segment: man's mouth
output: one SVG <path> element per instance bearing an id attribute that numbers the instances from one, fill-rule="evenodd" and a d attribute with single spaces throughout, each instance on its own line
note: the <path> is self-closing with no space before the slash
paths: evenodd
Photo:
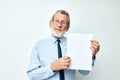
<path id="1" fill-rule="evenodd" d="M 61 29 L 53 29 L 56 31 L 60 31 L 61 33 Z"/>

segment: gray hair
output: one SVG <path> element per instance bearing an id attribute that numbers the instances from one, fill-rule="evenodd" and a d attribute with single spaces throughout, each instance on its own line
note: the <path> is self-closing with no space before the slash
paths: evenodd
<path id="1" fill-rule="evenodd" d="M 67 16 L 68 16 L 68 26 L 70 26 L 70 17 L 68 12 L 64 10 L 57 10 L 53 15 L 51 19 L 51 21 L 53 21 L 56 14 L 59 13 L 63 14 Z"/>

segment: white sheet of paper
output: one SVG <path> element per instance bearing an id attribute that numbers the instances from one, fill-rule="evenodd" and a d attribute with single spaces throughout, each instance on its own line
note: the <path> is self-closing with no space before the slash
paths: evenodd
<path id="1" fill-rule="evenodd" d="M 91 41 L 93 37 L 94 36 L 90 34 L 86 34 L 74 33 L 68 33 L 67 36 L 67 56 L 70 56 L 71 60 L 71 65 L 70 63 L 69 69 L 85 70 L 92 70 L 92 52 L 90 48 L 90 39 Z"/>

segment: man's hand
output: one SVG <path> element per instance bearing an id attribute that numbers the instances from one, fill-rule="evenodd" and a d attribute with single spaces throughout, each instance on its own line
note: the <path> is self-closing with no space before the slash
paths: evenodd
<path id="1" fill-rule="evenodd" d="M 96 56 L 96 55 L 100 48 L 99 42 L 95 40 L 91 40 L 91 47 L 90 47 L 92 51 L 93 57 Z"/>
<path id="2" fill-rule="evenodd" d="M 62 57 L 58 59 L 54 62 L 51 64 L 51 69 L 54 71 L 65 69 L 69 67 L 71 61 L 70 57 L 66 56 Z"/>

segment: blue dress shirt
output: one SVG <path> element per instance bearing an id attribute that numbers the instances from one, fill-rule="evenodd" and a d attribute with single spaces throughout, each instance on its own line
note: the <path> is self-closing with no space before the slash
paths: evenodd
<path id="1" fill-rule="evenodd" d="M 31 80 L 59 80 L 59 72 L 57 71 L 53 72 L 51 68 L 50 67 L 51 63 L 52 63 L 56 60 L 58 59 L 57 43 L 57 39 L 55 37 L 51 36 L 51 37 L 47 39 L 41 40 L 35 44 L 35 45 L 32 52 L 30 59 L 30 61 L 27 73 L 30 79 Z M 64 72 L 65 76 L 65 80 L 75 80 L 75 70 L 67 69 L 65 69 Z M 65 37 L 61 37 L 63 38 L 60 38 L 61 43 L 60 44 L 62 51 L 62 56 L 66 56 L 66 49 L 67 39 Z M 80 73 L 84 75 L 88 74 L 90 72 L 86 70 L 79 70 Z M 93 66 L 94 64 L 94 60 L 96 59 L 93 59 Z"/>

